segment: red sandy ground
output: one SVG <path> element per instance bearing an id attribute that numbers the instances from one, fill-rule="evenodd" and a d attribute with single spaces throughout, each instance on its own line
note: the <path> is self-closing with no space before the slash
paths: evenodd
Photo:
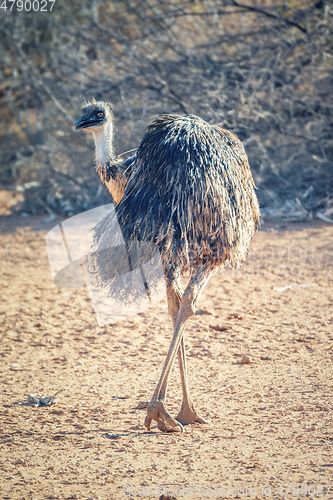
<path id="1" fill-rule="evenodd" d="M 46 254 L 45 235 L 60 219 L 43 224 L 44 217 L 8 217 L 0 218 L 1 289 L 0 336 L 1 419 L 0 424 L 0 499 L 89 499 L 158 498 L 162 492 L 178 498 L 318 498 L 333 499 L 332 369 L 333 339 L 332 243 L 333 227 L 323 223 L 263 226 L 254 239 L 248 265 L 239 271 L 225 270 L 212 279 L 202 295 L 199 313 L 189 321 L 186 334 L 190 383 L 196 404 L 202 415 L 211 419 L 211 424 L 189 426 L 183 434 L 163 434 L 154 425 L 150 434 L 144 429 L 145 406 L 157 382 L 169 344 L 172 331 L 165 300 L 150 310 L 105 328 L 98 327 L 87 291 L 57 288 L 52 282 Z M 181 397 L 179 373 L 176 365 L 171 381 L 168 407 L 175 416 L 178 412 Z M 50 396 L 60 388 L 66 388 L 54 406 L 38 408 L 28 403 L 27 394 Z M 251 364 L 239 363 L 243 354 L 251 356 Z"/>

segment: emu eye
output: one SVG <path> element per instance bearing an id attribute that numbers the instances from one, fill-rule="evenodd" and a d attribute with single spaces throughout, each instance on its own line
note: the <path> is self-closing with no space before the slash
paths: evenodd
<path id="1" fill-rule="evenodd" d="M 96 116 L 99 118 L 102 118 L 104 115 L 104 113 L 102 112 L 98 112 Z"/>

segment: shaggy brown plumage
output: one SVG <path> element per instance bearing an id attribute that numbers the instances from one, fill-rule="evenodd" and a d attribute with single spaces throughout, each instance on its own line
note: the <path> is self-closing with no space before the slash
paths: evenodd
<path id="1" fill-rule="evenodd" d="M 248 160 L 243 145 L 237 136 L 219 127 L 210 125 L 196 116 L 163 115 L 150 125 L 138 149 L 132 174 L 125 189 L 124 196 L 116 210 L 125 241 L 136 240 L 157 244 L 165 268 L 181 268 L 183 273 L 209 260 L 214 266 L 226 263 L 236 266 L 245 260 L 251 239 L 259 223 L 260 211 Z M 96 229 L 97 247 L 108 248 L 112 246 L 113 235 L 108 231 L 111 216 L 104 219 Z M 109 281 L 107 255 L 104 251 L 97 261 L 101 278 L 106 285 Z"/>

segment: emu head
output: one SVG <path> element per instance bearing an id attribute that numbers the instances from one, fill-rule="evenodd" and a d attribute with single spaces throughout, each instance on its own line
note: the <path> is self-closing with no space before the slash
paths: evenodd
<path id="1" fill-rule="evenodd" d="M 113 115 L 111 109 L 110 104 L 102 101 L 97 101 L 94 99 L 90 102 L 86 102 L 82 110 L 84 114 L 80 119 L 75 122 L 75 130 L 81 130 L 92 132 L 95 142 L 96 149 L 95 150 L 96 165 L 104 165 L 114 156 L 113 145 Z"/>
<path id="2" fill-rule="evenodd" d="M 82 110 L 84 114 L 80 119 L 75 122 L 75 130 L 83 130 L 95 133 L 96 134 L 103 128 L 107 125 L 112 125 L 113 121 L 113 115 L 109 104 L 102 101 L 97 101 L 94 99 L 90 102 L 86 102 Z"/>

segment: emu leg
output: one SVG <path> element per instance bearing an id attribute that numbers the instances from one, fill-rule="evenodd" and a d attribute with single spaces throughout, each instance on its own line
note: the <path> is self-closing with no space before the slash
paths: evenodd
<path id="1" fill-rule="evenodd" d="M 203 419 L 196 410 L 195 410 L 188 383 L 186 362 L 185 343 L 184 335 L 183 334 L 181 341 L 180 347 L 178 351 L 178 356 L 181 380 L 182 386 L 183 398 L 180 412 L 176 418 L 177 421 L 184 425 L 196 422 L 203 423 L 208 423 L 211 421 Z M 179 278 L 175 278 L 167 288 L 167 293 L 169 313 L 172 319 L 174 327 L 175 329 L 179 310 L 181 298 L 183 294 L 183 289 L 181 284 Z M 164 396 L 166 396 L 166 388 L 162 387 L 160 395 L 164 392 Z"/>
<path id="2" fill-rule="evenodd" d="M 166 390 L 176 354 L 179 350 L 179 359 L 181 370 L 182 383 L 184 396 L 182 408 L 179 417 L 184 419 L 184 423 L 190 423 L 194 421 L 204 421 L 194 410 L 192 399 L 189 394 L 185 361 L 185 351 L 182 339 L 187 319 L 194 314 L 196 305 L 202 290 L 211 275 L 214 274 L 214 270 L 202 267 L 194 273 L 180 301 L 179 310 L 175 324 L 174 333 L 166 360 L 162 372 L 161 376 L 148 407 L 147 414 L 145 421 L 145 425 L 149 431 L 151 422 L 154 419 L 158 424 L 158 428 L 163 431 L 170 431 L 179 432 L 183 431 L 183 426 L 169 414 L 164 404 Z"/>
<path id="3" fill-rule="evenodd" d="M 190 424 L 195 422 L 202 423 L 210 423 L 210 420 L 204 419 L 196 410 L 194 406 L 193 400 L 190 393 L 188 382 L 186 362 L 185 343 L 183 335 L 181 342 L 181 346 L 178 352 L 179 363 L 181 376 L 183 396 L 182 404 L 181 409 L 176 419 L 179 422 L 184 425 Z"/>
<path id="4" fill-rule="evenodd" d="M 152 419 L 157 420 L 159 429 L 165 431 L 175 431 L 182 432 L 183 430 L 182 425 L 170 416 L 166 408 L 165 401 L 169 377 L 173 363 L 170 363 L 166 371 L 164 379 L 158 390 L 155 390 L 149 405 L 149 411 L 153 418 L 146 418 L 145 425 L 149 431 L 150 429 L 150 423 Z M 175 329 L 179 310 L 180 301 L 184 290 L 180 282 L 179 275 L 177 277 L 173 276 L 168 276 L 167 281 L 167 291 L 168 309 Z M 178 354 L 179 362 L 182 363 L 181 348 L 180 346 L 178 349 Z M 180 368 L 182 372 L 182 366 Z"/>
<path id="5" fill-rule="evenodd" d="M 168 310 L 173 324 L 174 330 L 175 328 L 178 315 L 179 311 L 180 303 L 182 296 L 184 292 L 184 289 L 180 282 L 179 275 L 175 276 L 173 275 L 168 277 L 167 282 L 167 292 Z M 164 382 L 161 387 L 159 396 L 161 401 L 166 398 L 167 390 L 167 384 L 170 377 L 166 377 Z M 183 368 L 181 365 L 183 357 L 179 354 L 182 354 L 179 347 L 178 353 L 178 357 L 180 365 L 180 369 L 182 373 Z"/>

